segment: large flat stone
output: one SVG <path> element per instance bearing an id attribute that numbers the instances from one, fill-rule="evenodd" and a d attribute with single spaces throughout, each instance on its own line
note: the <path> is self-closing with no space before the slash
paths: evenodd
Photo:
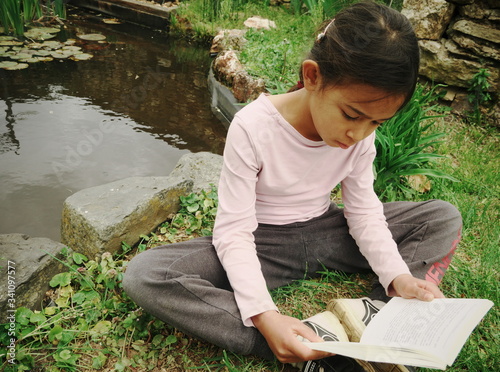
<path id="1" fill-rule="evenodd" d="M 138 242 L 141 234 L 148 234 L 155 229 L 158 225 L 167 220 L 169 215 L 178 211 L 179 207 L 179 196 L 188 194 L 191 190 L 193 181 L 187 180 L 180 180 L 169 177 L 133 177 L 82 190 L 67 198 L 63 206 L 61 234 L 62 242 L 75 251 L 91 257 L 103 252 L 116 252 L 124 242 L 132 246 Z"/>
<path id="2" fill-rule="evenodd" d="M 452 17 L 455 7 L 455 5 L 445 0 L 404 0 L 401 13 L 407 17 L 412 24 L 416 34 L 419 39 L 439 40 L 445 31 Z"/>
<path id="3" fill-rule="evenodd" d="M 184 155 L 180 158 L 176 166 L 170 174 L 170 177 L 182 181 L 193 181 L 192 192 L 198 193 L 202 190 L 210 190 L 212 184 L 217 187 L 223 163 L 223 156 L 207 152 L 199 152 Z"/>
<path id="4" fill-rule="evenodd" d="M 10 314 L 9 310 L 13 310 L 22 306 L 32 309 L 40 309 L 45 293 L 49 288 L 49 282 L 55 274 L 65 271 L 65 266 L 53 257 L 63 258 L 59 255 L 65 245 L 46 238 L 32 237 L 22 234 L 1 234 L 0 239 L 0 274 L 2 279 L 0 283 L 0 314 Z"/>

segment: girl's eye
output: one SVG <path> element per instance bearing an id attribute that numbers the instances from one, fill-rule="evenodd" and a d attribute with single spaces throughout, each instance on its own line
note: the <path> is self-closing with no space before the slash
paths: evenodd
<path id="1" fill-rule="evenodd" d="M 348 120 L 349 120 L 353 121 L 358 119 L 358 117 L 354 117 L 350 116 L 345 112 L 343 112 L 343 116 Z"/>

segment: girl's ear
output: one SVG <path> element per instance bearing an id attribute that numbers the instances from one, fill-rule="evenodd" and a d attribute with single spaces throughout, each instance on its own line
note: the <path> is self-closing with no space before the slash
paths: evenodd
<path id="1" fill-rule="evenodd" d="M 319 66 L 315 61 L 308 59 L 302 62 L 302 74 L 304 86 L 308 91 L 313 91 L 319 88 L 321 81 L 321 77 L 320 73 Z"/>

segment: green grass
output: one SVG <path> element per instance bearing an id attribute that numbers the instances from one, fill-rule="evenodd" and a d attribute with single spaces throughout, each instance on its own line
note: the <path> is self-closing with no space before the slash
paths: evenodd
<path id="1" fill-rule="evenodd" d="M 500 178 L 498 170 L 500 166 L 499 137 L 497 129 L 487 129 L 467 125 L 458 120 L 449 120 L 441 126 L 448 132 L 446 140 L 439 149 L 441 153 L 451 155 L 442 163 L 441 168 L 461 181 L 457 183 L 438 182 L 428 196 L 448 200 L 458 207 L 464 219 L 463 237 L 451 266 L 442 284 L 445 294 L 451 297 L 489 298 L 498 306 L 500 277 L 498 269 L 500 265 L 499 247 L 500 243 Z M 492 371 L 500 364 L 499 315 L 498 308 L 493 308 L 470 338 L 451 371 Z"/>

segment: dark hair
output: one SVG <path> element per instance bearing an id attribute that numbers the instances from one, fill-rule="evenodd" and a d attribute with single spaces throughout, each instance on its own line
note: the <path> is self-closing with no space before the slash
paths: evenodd
<path id="1" fill-rule="evenodd" d="M 371 1 L 356 3 L 339 12 L 332 21 L 325 22 L 323 28 L 310 52 L 308 58 L 318 63 L 322 79 L 322 88 L 333 85 L 343 85 L 353 83 L 367 84 L 379 88 L 391 95 L 405 95 L 405 103 L 410 100 L 415 88 L 418 76 L 419 62 L 419 48 L 417 39 L 413 29 L 407 18 L 397 11 L 386 6 Z"/>

